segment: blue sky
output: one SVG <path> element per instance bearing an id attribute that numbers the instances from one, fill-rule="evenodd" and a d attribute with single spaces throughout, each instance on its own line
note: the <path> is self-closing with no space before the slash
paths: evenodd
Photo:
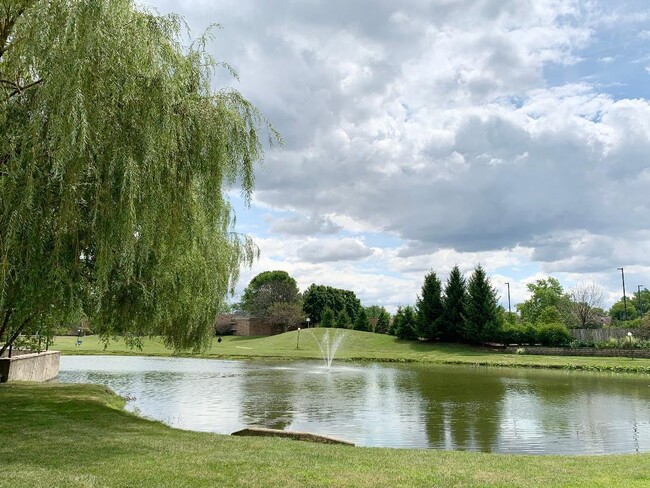
<path id="1" fill-rule="evenodd" d="M 622 293 L 618 267 L 625 266 L 627 290 L 650 282 L 650 231 L 647 224 L 650 177 L 650 9 L 646 1 L 506 0 L 454 0 L 260 1 L 148 0 L 160 13 L 176 12 L 185 18 L 194 37 L 215 21 L 222 26 L 209 48 L 216 58 L 230 63 L 239 73 L 239 83 L 221 72 L 215 80 L 215 88 L 234 87 L 254 103 L 281 133 L 286 144 L 267 150 L 264 164 L 256 171 L 256 190 L 251 208 L 246 208 L 235 190 L 231 191 L 239 230 L 253 237 L 262 254 L 252 269 L 243 270 L 238 291 L 258 272 L 281 268 L 294 276 L 303 290 L 312 282 L 354 290 L 365 305 L 380 304 L 394 310 L 398 305 L 414 303 L 426 272 L 434 269 L 443 281 L 454 264 L 467 274 L 480 262 L 507 306 L 506 282 L 510 283 L 513 305 L 527 298 L 526 284 L 552 274 L 568 289 L 582 282 L 595 282 L 605 290 L 607 306 Z"/>

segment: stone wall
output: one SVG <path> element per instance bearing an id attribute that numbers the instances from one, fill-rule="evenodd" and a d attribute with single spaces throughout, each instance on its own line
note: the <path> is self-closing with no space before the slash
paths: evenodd
<path id="1" fill-rule="evenodd" d="M 505 352 L 515 353 L 519 349 L 524 349 L 524 354 L 539 355 L 566 356 L 582 356 L 605 357 L 619 357 L 642 358 L 650 358 L 650 350 L 636 349 L 606 349 L 584 348 L 541 347 L 537 346 L 530 347 L 525 346 L 523 347 L 507 347 Z"/>
<path id="2" fill-rule="evenodd" d="M 10 358 L 4 357 L 0 359 L 0 382 L 15 381 L 47 381 L 56 378 L 59 372 L 60 356 L 60 352 L 56 351 L 48 351 L 40 353 L 33 353 L 14 355 Z"/>

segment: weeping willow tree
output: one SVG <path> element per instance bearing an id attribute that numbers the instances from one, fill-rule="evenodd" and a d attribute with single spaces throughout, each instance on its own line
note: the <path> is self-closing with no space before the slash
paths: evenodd
<path id="1" fill-rule="evenodd" d="M 181 44 L 183 20 L 175 16 L 159 16 L 136 7 L 131 0 L 0 0 L 0 333 L 2 351 L 21 334 L 33 334 L 45 325 L 86 315 L 102 337 L 160 335 L 172 349 L 199 349 L 207 345 L 216 313 L 237 279 L 239 267 L 255 258 L 251 241 L 233 232 L 233 215 L 226 192 L 236 184 L 248 201 L 254 184 L 254 167 L 262 158 L 261 129 L 274 141 L 279 137 L 250 103 L 234 90 L 213 91 L 209 82 L 220 65 L 205 52 L 205 38 L 189 47 Z"/>

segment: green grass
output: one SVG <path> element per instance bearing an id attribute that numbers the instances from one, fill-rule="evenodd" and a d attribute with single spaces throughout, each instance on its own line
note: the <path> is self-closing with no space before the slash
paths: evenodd
<path id="1" fill-rule="evenodd" d="M 365 486 L 528 487 L 550 486 L 593 487 L 650 487 L 650 454 L 583 457 L 577 456 L 535 456 L 337 446 L 314 444 L 284 439 L 234 437 L 176 430 L 122 411 L 122 400 L 101 386 L 89 385 L 8 383 L 0 386 L 0 447 L 0 487 L 204 487 L 231 486 L 254 487 Z"/>
<path id="2" fill-rule="evenodd" d="M 336 356 L 337 360 L 416 362 L 518 367 L 574 369 L 578 370 L 650 373 L 650 359 L 590 357 L 543 356 L 507 354 L 497 350 L 450 344 L 433 344 L 399 340 L 392 336 L 356 331 L 348 331 L 343 343 Z M 321 355 L 312 334 L 318 337 L 327 329 L 301 330 L 298 349 L 298 331 L 267 337 L 243 337 L 225 336 L 220 344 L 215 340 L 208 350 L 200 354 L 181 354 L 187 356 L 217 358 L 319 359 Z M 85 336 L 80 346 L 75 345 L 76 337 L 61 337 L 56 338 L 53 347 L 65 354 L 128 354 L 169 356 L 173 353 L 158 339 L 145 339 L 143 350 L 129 349 L 120 341 L 111 342 L 106 350 L 97 336 Z"/>

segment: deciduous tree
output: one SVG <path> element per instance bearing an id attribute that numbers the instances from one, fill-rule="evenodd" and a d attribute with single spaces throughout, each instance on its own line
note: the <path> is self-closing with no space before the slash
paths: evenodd
<path id="1" fill-rule="evenodd" d="M 267 311 L 267 316 L 275 326 L 284 332 L 295 329 L 303 322 L 304 316 L 301 304 L 299 303 L 283 302 L 274 302 Z"/>
<path id="2" fill-rule="evenodd" d="M 353 291 L 339 289 L 329 286 L 312 284 L 305 292 L 303 296 L 303 308 L 306 314 L 310 316 L 313 323 L 321 323 L 322 314 L 327 306 L 338 316 L 341 311 L 345 311 L 349 319 L 353 320 L 356 316 L 361 306 L 361 303 Z"/>
<path id="3" fill-rule="evenodd" d="M 301 301 L 300 295 L 296 280 L 289 275 L 286 271 L 277 270 L 275 271 L 267 271 L 260 273 L 253 278 L 244 291 L 242 298 L 242 308 L 251 314 L 258 317 L 269 317 L 271 307 L 275 304 L 284 304 L 299 305 Z"/>
<path id="4" fill-rule="evenodd" d="M 239 181 L 247 202 L 253 189 L 255 164 L 263 157 L 258 128 L 268 126 L 256 109 L 235 90 L 212 91 L 211 75 L 220 65 L 204 51 L 205 38 L 189 46 L 181 46 L 180 17 L 160 16 L 136 6 L 131 0 L 0 0 L 0 335 L 8 345 L 22 332 L 36 331 L 39 316 L 62 322 L 67 317 L 88 316 L 94 329 L 105 337 L 117 334 L 133 338 L 143 334 L 160 335 L 173 349 L 200 348 L 208 343 L 216 313 L 228 291 L 234 286 L 241 263 L 253 260 L 255 250 L 249 239 L 234 233 L 226 187 Z"/>
<path id="5" fill-rule="evenodd" d="M 603 305 L 604 301 L 604 292 L 599 286 L 593 283 L 580 283 L 569 291 L 570 303 L 569 309 L 572 317 L 577 324 L 579 328 L 591 328 L 599 326 L 596 319 L 595 311 Z"/>
<path id="6" fill-rule="evenodd" d="M 565 324 L 571 319 L 567 318 L 569 307 L 569 299 L 564 293 L 563 288 L 557 279 L 549 276 L 548 278 L 538 280 L 534 283 L 528 283 L 527 288 L 531 294 L 528 300 L 517 305 L 522 321 L 535 324 L 539 322 L 541 313 L 548 307 L 553 307 L 557 309 L 562 318 L 561 322 Z"/>

